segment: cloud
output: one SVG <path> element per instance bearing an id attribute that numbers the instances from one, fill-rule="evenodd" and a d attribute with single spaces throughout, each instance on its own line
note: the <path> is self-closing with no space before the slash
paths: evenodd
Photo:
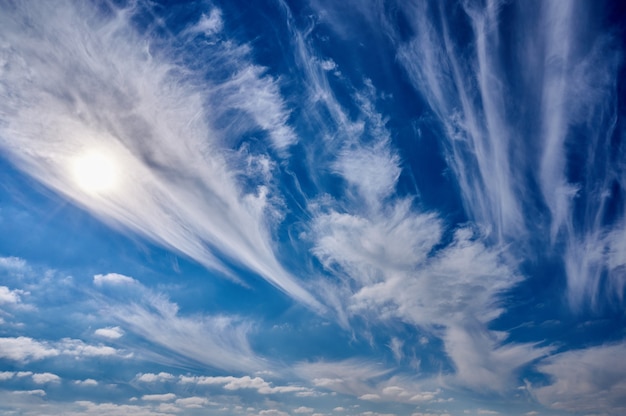
<path id="1" fill-rule="evenodd" d="M 40 360 L 45 358 L 59 355 L 60 351 L 45 342 L 40 342 L 27 337 L 17 337 L 15 338 L 0 338 L 0 357 L 16 361 L 25 362 L 36 360 Z"/>
<path id="2" fill-rule="evenodd" d="M 148 383 L 161 382 L 171 381 L 175 379 L 175 375 L 174 377 L 171 373 L 161 372 L 157 374 L 152 373 L 138 374 L 136 379 L 139 381 Z"/>
<path id="3" fill-rule="evenodd" d="M 191 32 L 202 33 L 206 36 L 210 36 L 220 32 L 223 28 L 224 22 L 223 22 L 221 10 L 215 8 L 207 15 L 202 13 L 200 20 L 186 31 Z"/>
<path id="4" fill-rule="evenodd" d="M 16 257 L 0 257 L 0 268 L 10 271 L 23 271 L 28 267 L 26 261 L 20 258 Z"/>
<path id="5" fill-rule="evenodd" d="M 241 377 L 225 376 L 216 377 L 202 376 L 180 376 L 180 383 L 184 384 L 211 385 L 222 385 L 225 390 L 255 389 L 260 394 L 279 394 L 297 392 L 306 392 L 311 390 L 300 386 L 273 386 L 260 377 L 255 377 L 245 376 Z"/>
<path id="6" fill-rule="evenodd" d="M 34 389 L 36 390 L 20 391 L 13 391 L 14 394 L 22 394 L 27 395 L 40 396 L 42 397 L 46 396 L 46 392 L 44 390 L 40 389 Z"/>
<path id="7" fill-rule="evenodd" d="M 192 396 L 194 397 L 189 397 L 177 399 L 175 403 L 180 406 L 187 408 L 202 408 L 212 403 L 206 398 L 204 397 Z"/>
<path id="8" fill-rule="evenodd" d="M 92 357 L 123 356 L 121 351 L 111 347 L 102 345 L 93 345 L 87 344 L 81 340 L 66 338 L 56 342 L 42 341 L 38 341 L 28 337 L 17 337 L 13 338 L 0 338 L 0 357 L 22 362 L 36 361 L 51 357 L 62 355 L 66 355 L 78 357 Z"/>
<path id="9" fill-rule="evenodd" d="M 211 44 L 191 38 L 187 49 L 195 62 L 204 62 L 204 66 L 194 68 L 182 67 L 181 48 L 168 46 L 168 38 L 149 46 L 132 28 L 136 10 L 131 6 L 104 14 L 89 5 L 66 0 L 52 7 L 43 7 L 37 2 L 20 2 L 2 15 L 1 53 L 7 60 L 0 85 L 2 97 L 0 108 L 0 147 L 15 166 L 107 223 L 143 236 L 236 280 L 235 275 L 221 259 L 249 269 L 295 299 L 317 310 L 322 306 L 277 260 L 270 225 L 280 211 L 262 185 L 246 189 L 239 168 L 241 162 L 227 145 L 229 141 L 239 142 L 244 134 L 252 132 L 268 135 L 270 147 L 283 152 L 298 139 L 287 123 L 289 115 L 280 93 L 278 82 L 252 61 L 251 49 L 232 40 Z M 119 165 L 121 182 L 107 193 L 93 194 L 80 188 L 68 167 L 80 154 L 92 151 L 106 152 Z"/>
<path id="10" fill-rule="evenodd" d="M 57 383 L 61 381 L 61 378 L 57 375 L 50 373 L 45 372 L 47 373 L 36 373 L 32 375 L 32 379 L 36 384 Z"/>
<path id="11" fill-rule="evenodd" d="M 83 386 L 87 387 L 96 386 L 99 384 L 96 380 L 92 379 L 87 379 L 83 380 L 75 380 L 74 382 L 76 385 Z"/>
<path id="12" fill-rule="evenodd" d="M 8 380 L 12 378 L 15 374 L 15 372 L 9 371 L 4 371 L 0 372 L 0 381 Z"/>
<path id="13" fill-rule="evenodd" d="M 179 307 L 162 294 L 152 292 L 141 285 L 137 285 L 138 298 L 132 302 L 115 300 L 107 297 L 100 299 L 102 312 L 108 319 L 112 319 L 122 324 L 126 330 L 147 340 L 153 345 L 144 353 L 155 355 L 155 346 L 166 348 L 167 354 L 160 355 L 160 359 L 170 363 L 200 363 L 227 370 L 253 371 L 264 367 L 263 360 L 255 354 L 249 344 L 247 336 L 252 327 L 252 322 L 233 316 L 208 316 L 204 315 L 194 316 L 184 316 L 179 313 Z M 143 375 L 142 381 L 151 382 L 159 380 L 166 381 L 166 372 L 158 375 Z"/>
<path id="14" fill-rule="evenodd" d="M 28 295 L 29 293 L 22 290 L 17 289 L 11 290 L 5 286 L 0 286 L 0 304 L 16 304 L 21 302 L 21 295 Z"/>
<path id="15" fill-rule="evenodd" d="M 521 279 L 498 248 L 489 248 L 474 231 L 468 228 L 459 228 L 450 243 L 432 255 L 432 249 L 442 240 L 443 232 L 441 222 L 436 216 L 412 211 L 407 201 L 398 204 L 385 216 L 375 215 L 365 218 L 354 215 L 333 213 L 317 217 L 317 244 L 313 251 L 327 269 L 346 276 L 354 289 L 342 292 L 343 299 L 339 304 L 346 309 L 346 315 L 366 317 L 372 323 L 398 318 L 428 331 L 438 324 L 444 331 L 436 331 L 456 369 L 456 382 L 478 389 L 502 390 L 512 386 L 517 369 L 548 352 L 549 348 L 538 348 L 533 344 L 502 343 L 507 335 L 488 330 L 486 325 L 501 314 L 503 310 L 499 303 L 499 296 L 514 287 Z"/>
<path id="16" fill-rule="evenodd" d="M 167 393 L 165 394 L 154 394 L 144 395 L 140 398 L 145 401 L 171 401 L 175 399 L 176 395 L 172 393 Z"/>
<path id="17" fill-rule="evenodd" d="M 532 386 L 531 392 L 539 402 L 548 407 L 562 411 L 586 413 L 598 413 L 610 415 L 620 415 L 626 413 L 626 363 L 621 359 L 626 353 L 626 342 L 614 343 L 577 350 L 570 350 L 554 355 L 543 360 L 537 365 L 537 369 L 550 378 L 550 384 L 543 386 Z"/>
<path id="18" fill-rule="evenodd" d="M 106 338 L 115 340 L 121 338 L 124 334 L 124 332 L 120 327 L 116 326 L 117 327 L 112 327 L 100 328 L 95 331 L 95 335 Z"/>
<path id="19" fill-rule="evenodd" d="M 102 286 L 111 285 L 115 286 L 134 285 L 138 283 L 136 280 L 130 277 L 115 273 L 111 273 L 104 275 L 100 274 L 94 275 L 93 281 L 94 285 L 98 286 Z"/>
<path id="20" fill-rule="evenodd" d="M 315 409 L 309 407 L 301 406 L 299 407 L 294 409 L 293 412 L 297 414 L 299 414 L 312 413 Z"/>
<path id="21" fill-rule="evenodd" d="M 529 2 L 507 9 L 512 15 L 506 15 L 493 3 L 463 3 L 459 10 L 470 31 L 460 38 L 452 28 L 456 23 L 448 6 L 406 3 L 402 7 L 415 34 L 409 41 L 396 34 L 398 59 L 414 87 L 427 102 L 441 128 L 447 161 L 458 182 L 467 214 L 500 241 L 520 244 L 545 244 L 547 257 L 553 254 L 564 264 L 568 283 L 568 301 L 576 310 L 587 304 L 596 305 L 601 295 L 623 295 L 622 273 L 611 273 L 608 260 L 599 247 L 605 235 L 622 226 L 625 208 L 619 196 L 626 189 L 620 159 L 624 151 L 611 145 L 611 138 L 616 132 L 618 82 L 621 51 L 612 34 L 601 26 L 591 12 L 591 4 L 572 1 L 560 6 L 546 3 L 537 8 Z M 600 295 L 600 281 L 607 272 L 611 289 Z M 504 26 L 516 33 L 514 42 L 503 39 L 501 33 Z M 571 150 L 580 144 L 580 137 L 585 137 L 585 154 Z M 506 62 L 505 55 L 525 64 L 516 68 Z M 530 242 L 531 235 L 544 235 L 549 229 L 549 237 Z M 617 209 L 617 215 L 609 214 L 607 208 L 612 203 Z M 533 111 L 516 111 L 521 107 L 537 109 Z"/>

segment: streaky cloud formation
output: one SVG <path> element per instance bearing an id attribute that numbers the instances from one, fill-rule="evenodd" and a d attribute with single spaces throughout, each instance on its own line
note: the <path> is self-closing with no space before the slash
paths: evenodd
<path id="1" fill-rule="evenodd" d="M 154 0 L 59 0 L 55 2 L 0 0 L 0 413 L 84 415 L 350 415 L 354 416 L 547 415 L 620 415 L 625 412 L 624 299 L 626 292 L 626 191 L 624 129 L 626 9 L 619 2 L 572 0 L 397 1 L 361 0 L 193 0 L 185 2 Z"/>
<path id="2" fill-rule="evenodd" d="M 289 127 L 284 124 L 287 114 L 275 117 L 284 105 L 271 78 L 258 66 L 246 61 L 246 47 L 223 42 L 211 51 L 214 60 L 232 68 L 234 75 L 214 85 L 202 85 L 193 80 L 203 77 L 179 66 L 174 55 L 168 60 L 168 45 L 160 45 L 151 50 L 129 27 L 134 10 L 130 8 L 109 11 L 110 15 L 101 17 L 94 6 L 84 3 L 77 6 L 69 1 L 55 6 L 30 3 L 7 4 L 3 20 L 4 66 L 2 80 L 2 147 L 16 164 L 47 185 L 70 198 L 104 220 L 135 231 L 184 254 L 215 270 L 235 278 L 215 251 L 263 276 L 288 293 L 315 308 L 321 306 L 278 262 L 274 254 L 268 226 L 279 207 L 272 203 L 267 184 L 247 191 L 237 183 L 234 166 L 228 167 L 228 149 L 222 145 L 232 133 L 211 125 L 202 112 L 241 111 L 250 116 L 259 129 L 268 132 L 280 150 L 289 145 Z M 120 167 L 121 183 L 107 193 L 92 195 L 84 192 L 74 181 L 69 167 L 80 152 L 104 149 Z M 241 128 L 251 123 L 243 122 L 233 134 L 242 134 Z"/>

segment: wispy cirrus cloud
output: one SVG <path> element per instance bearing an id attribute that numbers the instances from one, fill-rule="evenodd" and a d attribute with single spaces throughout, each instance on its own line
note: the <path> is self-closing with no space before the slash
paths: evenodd
<path id="1" fill-rule="evenodd" d="M 114 292 L 97 298 L 100 313 L 118 324 L 115 335 L 121 331 L 141 337 L 150 342 L 150 347 L 137 349 L 138 345 L 129 344 L 129 348 L 133 348 L 138 352 L 169 363 L 199 363 L 221 369 L 244 371 L 252 371 L 264 368 L 266 362 L 252 350 L 247 336 L 252 329 L 252 321 L 234 316 L 221 315 L 213 316 L 209 315 L 187 316 L 179 314 L 179 306 L 173 302 L 163 293 L 152 291 L 131 277 L 114 274 L 115 279 L 105 281 L 119 287 L 119 282 L 132 282 L 136 292 L 127 300 L 128 292 L 119 300 Z M 139 381 L 151 382 L 159 380 L 166 381 L 167 372 L 160 375 L 143 375 Z M 94 285 L 101 286 L 103 275 L 95 275 Z"/>
<path id="2" fill-rule="evenodd" d="M 604 237 L 622 224 L 625 211 L 618 194 L 624 191 L 623 167 L 611 153 L 611 137 L 616 134 L 618 69 L 621 52 L 611 33 L 601 32 L 589 11 L 590 5 L 582 1 L 569 1 L 563 4 L 544 3 L 539 6 L 523 2 L 507 5 L 497 1 L 488 1 L 483 5 L 473 2 L 464 2 L 455 14 L 447 5 L 405 4 L 403 10 L 413 24 L 414 35 L 406 41 L 396 34 L 399 60 L 415 88 L 427 102 L 442 127 L 447 160 L 461 189 L 467 214 L 500 241 L 526 245 L 533 234 L 534 242 L 547 245 L 546 255 L 559 258 L 566 271 L 570 306 L 577 309 L 586 304 L 596 305 L 598 297 L 608 295 L 600 287 L 601 276 L 606 272 L 611 282 L 611 295 L 622 296 L 622 275 L 613 271 L 602 249 L 595 249 L 599 242 L 607 251 L 614 251 Z M 466 21 L 471 29 L 471 41 L 457 36 L 453 28 L 455 17 Z M 502 35 L 505 25 L 517 40 L 514 44 Z M 523 71 L 508 60 L 524 62 Z M 611 204 L 618 207 L 617 212 L 606 209 Z M 624 150 L 620 147 L 615 149 L 620 156 Z"/>
<path id="3" fill-rule="evenodd" d="M 49 9 L 38 4 L 25 2 L 8 5 L 2 18 L 2 58 L 9 63 L 2 68 L 0 117 L 2 127 L 0 145 L 4 155 L 23 171 L 65 196 L 106 222 L 140 234 L 235 279 L 223 259 L 241 264 L 313 309 L 321 306 L 276 259 L 269 226 L 277 211 L 264 184 L 245 190 L 238 181 L 240 163 L 226 145 L 252 130 L 267 132 L 273 147 L 283 151 L 295 140 L 276 80 L 252 62 L 248 48 L 233 41 L 216 42 L 195 52 L 207 55 L 208 65 L 194 72 L 180 64 L 185 59 L 167 45 L 167 40 L 149 45 L 132 29 L 133 7 L 113 9 L 104 14 L 88 4 L 67 0 Z M 81 189 L 71 169 L 77 158 L 88 152 L 106 153 L 116 166 L 119 183 L 107 193 L 94 194 Z M 218 31 L 219 11 L 202 24 L 206 37 Z M 226 77 L 215 68 L 228 69 L 232 75 Z"/>

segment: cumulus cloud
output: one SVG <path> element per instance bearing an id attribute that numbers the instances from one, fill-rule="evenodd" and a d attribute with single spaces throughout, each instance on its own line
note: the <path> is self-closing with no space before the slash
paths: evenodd
<path id="1" fill-rule="evenodd" d="M 12 290 L 5 286 L 0 286 L 0 304 L 16 304 L 21 302 L 21 296 L 29 294 L 29 293 L 22 290 L 16 289 Z"/>
<path id="2" fill-rule="evenodd" d="M 171 381 L 175 379 L 175 376 L 169 373 L 161 372 L 157 374 L 151 373 L 137 374 L 137 380 L 143 382 L 149 383 L 160 382 Z"/>
<path id="3" fill-rule="evenodd" d="M 17 361 L 25 362 L 39 360 L 49 357 L 60 355 L 60 351 L 46 342 L 40 342 L 28 337 L 17 337 L 15 338 L 0 338 L 0 357 Z"/>
<path id="4" fill-rule="evenodd" d="M 152 394 L 144 395 L 140 398 L 145 401 L 157 401 L 161 402 L 166 401 L 171 401 L 175 399 L 176 395 L 172 393 L 168 393 L 164 394 Z"/>
<path id="5" fill-rule="evenodd" d="M 93 277 L 93 281 L 94 285 L 99 286 L 104 286 L 109 285 L 116 286 L 133 285 L 138 283 L 136 280 L 130 277 L 115 273 L 109 273 L 104 275 L 98 274 Z"/>
<path id="6" fill-rule="evenodd" d="M 124 335 L 124 331 L 119 327 L 118 326 L 114 327 L 109 327 L 101 328 L 97 329 L 94 333 L 99 336 L 102 337 L 115 340 L 120 338 Z"/>
<path id="7" fill-rule="evenodd" d="M 118 356 L 124 356 L 121 351 L 111 347 L 103 345 L 95 345 L 87 344 L 81 340 L 66 338 L 56 342 L 40 341 L 27 337 L 16 337 L 14 338 L 0 338 L 0 357 L 22 362 L 27 362 L 41 360 L 45 358 L 62 355 L 66 355 L 78 357 L 95 357 Z"/>
<path id="8" fill-rule="evenodd" d="M 75 380 L 74 382 L 76 385 L 88 387 L 96 386 L 99 384 L 96 380 L 92 379 L 86 379 L 84 380 Z"/>
<path id="9" fill-rule="evenodd" d="M 184 398 L 176 399 L 176 404 L 185 408 L 202 408 L 206 406 L 212 404 L 207 398 L 203 397 L 194 396 L 192 397 L 188 397 Z"/>
<path id="10" fill-rule="evenodd" d="M 45 372 L 47 373 L 36 373 L 32 375 L 32 378 L 35 383 L 38 384 L 57 383 L 61 381 L 61 379 L 58 375 Z"/>
<path id="11" fill-rule="evenodd" d="M 181 376 L 179 381 L 181 384 L 214 385 L 222 385 L 224 389 L 229 390 L 252 389 L 256 390 L 260 394 L 277 394 L 297 392 L 306 392 L 311 390 L 307 388 L 299 386 L 272 386 L 272 384 L 259 377 L 255 377 L 245 376 L 241 377 L 225 376 L 216 377 L 204 376 Z"/>

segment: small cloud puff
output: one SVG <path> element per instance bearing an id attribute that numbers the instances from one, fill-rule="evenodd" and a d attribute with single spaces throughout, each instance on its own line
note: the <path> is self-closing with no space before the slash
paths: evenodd
<path id="1" fill-rule="evenodd" d="M 60 382 L 61 378 L 55 374 L 50 373 L 46 372 L 47 373 L 41 373 L 33 374 L 32 377 L 33 381 L 37 384 L 56 383 Z"/>
<path id="2" fill-rule="evenodd" d="M 114 327 L 109 327 L 97 329 L 94 333 L 99 336 L 102 337 L 110 339 L 117 339 L 121 338 L 124 334 L 124 331 L 118 326 Z"/>
<path id="3" fill-rule="evenodd" d="M 142 396 L 142 400 L 147 401 L 161 401 L 161 402 L 174 400 L 176 397 L 176 395 L 172 393 L 168 393 L 164 394 L 154 394 L 144 395 Z"/>
<path id="4" fill-rule="evenodd" d="M 134 279 L 127 276 L 115 273 L 109 273 L 104 275 L 100 274 L 95 275 L 93 279 L 93 284 L 99 287 L 106 285 L 112 285 L 116 286 L 123 285 L 132 285 L 138 282 Z"/>
<path id="5" fill-rule="evenodd" d="M 99 384 L 96 380 L 92 379 L 86 379 L 84 380 L 75 380 L 74 383 L 75 384 L 79 386 L 96 386 Z"/>

